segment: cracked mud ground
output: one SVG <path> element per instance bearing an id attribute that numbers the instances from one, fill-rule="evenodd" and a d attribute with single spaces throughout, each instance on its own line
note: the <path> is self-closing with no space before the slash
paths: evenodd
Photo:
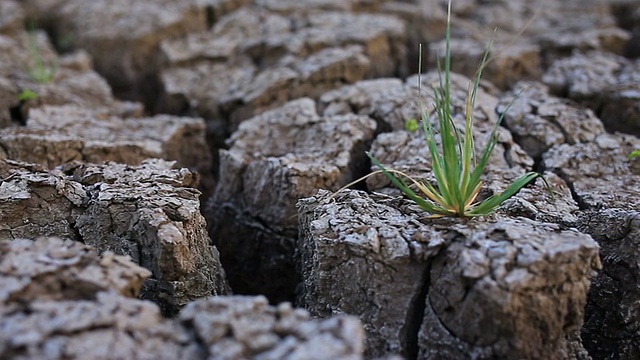
<path id="1" fill-rule="evenodd" d="M 445 2 L 438 0 L 178 0 L 23 0 L 0 1 L 0 277 L 0 358 L 126 358 L 367 358 L 399 355 L 410 359 L 519 358 L 576 359 L 640 358 L 639 160 L 627 156 L 640 147 L 640 2 L 632 0 L 582 1 L 453 1 L 453 121 L 462 124 L 467 86 L 491 37 L 495 59 L 486 69 L 474 113 L 477 147 L 481 150 L 500 115 L 505 112 L 497 146 L 484 177 L 483 198 L 497 192 L 526 171 L 541 171 L 554 191 L 552 197 L 539 182 L 529 185 L 491 217 L 469 221 L 431 219 L 402 199 L 386 178 L 375 176 L 332 199 L 324 190 L 334 190 L 373 170 L 364 152 L 369 150 L 384 164 L 433 182 L 427 147 L 421 135 L 404 130 L 408 120 L 418 118 L 417 43 L 427 50 L 423 88 L 437 82 L 436 59 L 444 46 Z"/>

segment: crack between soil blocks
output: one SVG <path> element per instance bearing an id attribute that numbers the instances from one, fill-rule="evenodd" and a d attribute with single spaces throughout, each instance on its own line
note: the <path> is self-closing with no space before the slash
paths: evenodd
<path id="1" fill-rule="evenodd" d="M 572 199 L 577 203 L 579 210 L 588 210 L 592 208 L 586 204 L 580 195 L 577 194 L 575 187 L 572 181 L 570 181 L 568 176 L 560 169 L 556 169 L 552 171 L 557 175 L 563 180 L 564 180 L 568 187 L 571 193 Z"/>
<path id="2" fill-rule="evenodd" d="M 77 216 L 74 218 L 70 216 L 67 220 L 69 227 L 72 231 L 72 233 L 77 237 L 74 240 L 79 242 L 83 244 L 87 244 L 79 229 L 76 222 Z"/>
<path id="3" fill-rule="evenodd" d="M 401 329 L 402 349 L 403 347 L 402 355 L 407 359 L 418 359 L 419 347 L 418 343 L 420 328 L 421 330 L 430 284 L 431 261 L 425 268 L 420 283 L 422 284 L 419 290 L 412 299 L 406 314 L 405 323 L 404 327 Z"/>

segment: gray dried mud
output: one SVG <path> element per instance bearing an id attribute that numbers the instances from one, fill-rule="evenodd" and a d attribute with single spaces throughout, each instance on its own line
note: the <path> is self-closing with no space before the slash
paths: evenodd
<path id="1" fill-rule="evenodd" d="M 419 211 L 390 199 L 373 199 L 362 193 L 346 191 L 332 199 L 324 192 L 300 202 L 301 236 L 298 256 L 303 278 L 301 301 L 313 314 L 324 316 L 340 313 L 358 313 L 367 331 L 367 355 L 375 357 L 400 352 L 403 356 L 431 359 L 515 358 L 588 358 L 579 337 L 590 279 L 600 267 L 597 243 L 589 236 L 575 230 L 561 230 L 559 226 L 520 219 L 504 219 L 496 222 L 444 220 L 425 220 Z"/>
<path id="2" fill-rule="evenodd" d="M 158 160 L 149 160 L 137 167 L 113 163 L 102 165 L 71 163 L 64 168 L 51 172 L 39 166 L 20 162 L 4 160 L 0 162 L 0 175 L 3 179 L 0 189 L 0 214 L 3 220 L 0 231 L 4 239 L 31 238 L 42 236 L 53 236 L 72 239 L 92 246 L 99 251 L 110 251 L 120 255 L 128 255 L 137 263 L 152 271 L 153 277 L 145 281 L 143 297 L 156 300 L 167 314 L 175 313 L 181 306 L 194 299 L 209 295 L 230 293 L 217 251 L 210 243 L 204 219 L 200 212 L 199 192 L 192 187 L 197 184 L 196 176 L 187 169 L 173 170 L 174 163 Z"/>
<path id="3" fill-rule="evenodd" d="M 312 320 L 307 312 L 284 303 L 276 307 L 269 305 L 264 297 L 221 296 L 189 303 L 176 319 L 163 318 L 157 305 L 148 301 L 133 299 L 139 294 L 142 281 L 150 275 L 149 271 L 133 263 L 129 257 L 106 252 L 100 256 L 91 246 L 57 238 L 40 238 L 36 241 L 24 239 L 0 240 L 0 279 L 4 285 L 0 290 L 0 354 L 3 359 L 80 359 L 89 356 L 93 359 L 153 358 L 158 359 L 209 359 L 213 358 L 236 359 L 258 358 L 263 359 L 323 359 L 327 355 L 334 359 L 358 359 L 361 352 L 363 332 L 358 319 L 348 316 L 341 316 L 326 320 Z"/>
<path id="4" fill-rule="evenodd" d="M 446 8 L 441 0 L 174 0 L 1 0 L 0 9 L 0 359 L 52 358 L 331 359 L 391 358 L 424 359 L 640 359 L 639 208 L 640 157 L 628 158 L 640 145 L 640 3 L 631 0 L 453 1 L 451 98 L 454 124 L 463 132 L 469 87 L 490 38 L 493 43 L 472 112 L 476 151 L 482 151 L 497 124 L 497 144 L 484 174 L 480 200 L 499 193 L 526 171 L 539 171 L 544 175 L 505 202 L 493 215 L 475 219 L 435 219 L 407 201 L 383 174 L 372 176 L 337 195 L 329 193 L 376 169 L 365 154 L 367 150 L 383 164 L 435 185 L 428 148 L 421 131 L 407 131 L 407 123 L 422 116 L 419 100 L 432 111 L 431 87 L 438 84 L 437 59 L 443 60 Z M 423 74 L 417 77 L 419 43 L 424 44 Z"/>
<path id="5" fill-rule="evenodd" d="M 219 248 L 233 288 L 244 293 L 268 293 L 274 301 L 291 300 L 294 296 L 294 290 L 300 279 L 293 269 L 293 254 L 298 231 L 295 203 L 299 198 L 312 195 L 320 188 L 328 188 L 336 190 L 366 171 L 365 150 L 373 137 L 376 126 L 375 121 L 365 116 L 351 115 L 324 117 L 316 113 L 315 104 L 311 99 L 303 98 L 244 122 L 228 141 L 229 150 L 220 150 L 220 179 L 205 212 L 210 224 L 210 234 Z M 264 137 L 264 129 L 268 129 L 270 136 Z"/>

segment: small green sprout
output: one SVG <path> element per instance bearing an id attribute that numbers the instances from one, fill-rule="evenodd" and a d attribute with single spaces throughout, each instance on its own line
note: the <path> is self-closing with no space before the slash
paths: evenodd
<path id="1" fill-rule="evenodd" d="M 23 89 L 18 95 L 18 100 L 23 101 L 34 100 L 38 99 L 39 95 L 35 91 L 28 89 Z"/>
<path id="2" fill-rule="evenodd" d="M 56 63 L 50 64 L 46 64 L 43 58 L 41 50 L 38 43 L 37 33 L 35 29 L 35 24 L 31 24 L 28 32 L 30 53 L 34 60 L 34 64 L 28 67 L 27 71 L 31 79 L 42 84 L 48 84 L 53 81 L 56 75 L 58 68 Z"/>
<path id="3" fill-rule="evenodd" d="M 628 157 L 630 159 L 637 158 L 635 157 L 640 157 L 640 149 L 636 150 L 635 150 L 630 153 Z"/>
<path id="4" fill-rule="evenodd" d="M 491 46 L 490 42 L 475 77 L 475 81 L 469 85 L 466 107 L 464 135 L 454 126 L 451 99 L 451 59 L 450 48 L 451 26 L 451 0 L 449 0 L 446 30 L 446 45 L 444 71 L 440 71 L 439 86 L 434 89 L 435 110 L 438 120 L 441 145 L 439 150 L 435 130 L 421 102 L 422 116 L 421 122 L 432 161 L 432 169 L 438 186 L 434 186 L 428 182 L 416 180 L 403 172 L 386 168 L 371 154 L 367 153 L 372 162 L 408 197 L 415 202 L 424 210 L 436 217 L 448 216 L 457 217 L 471 217 L 488 215 L 493 212 L 505 201 L 517 193 L 525 186 L 542 175 L 536 172 L 527 173 L 515 181 L 500 194 L 495 194 L 484 200 L 476 202 L 482 186 L 481 177 L 498 140 L 498 129 L 506 110 L 500 117 L 492 132 L 487 145 L 479 158 L 475 152 L 473 130 L 473 112 L 482 72 L 488 62 L 488 56 Z M 411 187 L 418 189 L 427 199 L 417 194 Z M 420 65 L 422 52 L 420 47 Z"/>
<path id="5" fill-rule="evenodd" d="M 410 132 L 417 132 L 420 128 L 420 124 L 418 120 L 414 118 L 410 118 L 412 119 L 408 119 L 405 124 L 405 129 Z"/>

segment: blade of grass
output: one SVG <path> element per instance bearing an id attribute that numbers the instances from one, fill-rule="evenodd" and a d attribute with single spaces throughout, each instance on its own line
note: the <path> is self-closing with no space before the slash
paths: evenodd
<path id="1" fill-rule="evenodd" d="M 433 204 L 424 199 L 419 196 L 408 186 L 402 180 L 397 178 L 392 172 L 400 173 L 401 172 L 386 169 L 377 159 L 367 152 L 367 154 L 370 158 L 373 163 L 380 168 L 383 173 L 391 180 L 393 184 L 399 188 L 408 197 L 419 205 L 423 209 L 431 213 L 443 215 L 450 215 L 450 212 L 443 208 L 435 204 Z M 408 178 L 417 184 L 417 182 L 409 177 Z"/>
<path id="2" fill-rule="evenodd" d="M 535 179 L 543 176 L 539 173 L 535 172 L 529 172 L 519 178 L 510 185 L 504 191 L 499 194 L 491 196 L 467 213 L 471 216 L 482 216 L 490 214 L 494 211 L 505 201 L 520 191 L 525 186 Z"/>
<path id="3" fill-rule="evenodd" d="M 473 195 L 479 183 L 479 177 L 472 177 L 473 172 L 472 167 L 477 165 L 475 155 L 475 143 L 473 133 L 473 111 L 475 107 L 478 91 L 481 79 L 482 73 L 487 64 L 487 60 L 492 46 L 492 41 L 490 41 L 487 46 L 482 60 L 477 69 L 474 82 L 470 84 L 467 92 L 466 117 L 463 159 L 463 168 L 462 172 L 463 176 L 461 180 L 460 188 L 463 198 L 468 199 Z M 482 167 L 482 172 L 484 171 L 484 167 Z M 467 201 L 467 206 L 469 206 Z"/>
<path id="4" fill-rule="evenodd" d="M 441 195 L 449 193 L 447 186 L 443 165 L 443 159 L 437 147 L 437 142 L 435 136 L 435 132 L 431 123 L 430 116 L 427 112 L 421 100 L 422 90 L 422 83 L 421 79 L 422 67 L 422 46 L 420 43 L 419 50 L 418 89 L 418 103 L 421 110 L 421 118 L 422 126 L 428 148 L 432 161 L 432 170 L 434 173 L 438 187 Z M 438 101 L 438 94 L 436 90 L 434 95 L 436 99 L 436 104 Z M 441 110 L 437 105 L 434 111 L 437 112 Z M 448 200 L 443 200 L 443 204 L 448 203 Z"/>
<path id="5" fill-rule="evenodd" d="M 434 130 L 429 118 L 425 118 L 423 123 L 425 128 L 426 139 L 429 151 L 432 158 L 432 168 L 436 176 L 437 184 L 441 194 L 447 199 L 447 203 L 451 203 L 448 194 L 452 192 L 449 185 L 447 174 L 448 169 L 446 165 L 446 161 L 443 155 L 444 151 L 439 151 L 438 148 Z M 436 103 L 436 111 L 438 119 L 440 119 L 445 116 L 442 112 L 442 107 L 441 103 L 442 97 L 437 90 L 434 92 L 434 96 Z M 440 139 L 440 147 L 443 147 L 442 143 L 445 142 L 441 124 Z"/>

